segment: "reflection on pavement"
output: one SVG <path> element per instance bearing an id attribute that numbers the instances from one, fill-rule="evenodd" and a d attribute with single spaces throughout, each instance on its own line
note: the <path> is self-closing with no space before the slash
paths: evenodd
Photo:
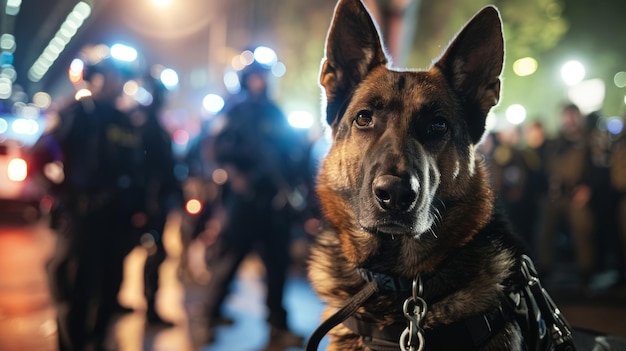
<path id="1" fill-rule="evenodd" d="M 146 252 L 138 246 L 126 259 L 124 282 L 118 298 L 123 305 L 133 308 L 135 312 L 117 317 L 111 331 L 109 340 L 111 349 L 122 351 L 170 350 L 174 351 L 203 350 L 256 350 L 263 349 L 267 341 L 269 332 L 265 322 L 263 270 L 258 259 L 252 255 L 243 265 L 233 286 L 232 293 L 226 302 L 225 313 L 236 321 L 233 326 L 216 328 L 216 342 L 207 344 L 203 334 L 207 330 L 201 317 L 204 286 L 193 281 L 187 277 L 179 279 L 178 275 L 180 258 L 183 249 L 180 237 L 180 216 L 172 214 L 164 235 L 168 257 L 161 267 L 161 284 L 156 306 L 164 318 L 176 321 L 176 326 L 169 328 L 145 326 L 145 302 L 143 298 L 142 276 Z M 0 351 L 56 351 L 56 309 L 50 295 L 45 264 L 54 255 L 56 234 L 47 228 L 44 222 L 36 226 L 21 228 L 0 227 Z M 295 332 L 306 337 L 317 327 L 323 305 L 312 291 L 305 278 L 300 275 L 293 275 L 288 279 L 285 297 L 291 326 Z M 202 251 L 197 247 L 190 253 L 189 264 L 202 264 Z M 207 273 L 197 265 L 189 270 L 200 276 Z"/>

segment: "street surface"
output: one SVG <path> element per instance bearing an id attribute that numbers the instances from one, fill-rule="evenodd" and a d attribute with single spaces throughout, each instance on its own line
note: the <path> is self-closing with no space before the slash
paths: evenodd
<path id="1" fill-rule="evenodd" d="M 203 285 L 189 278 L 206 279 L 207 274 L 202 265 L 202 248 L 193 245 L 189 253 L 191 273 L 179 278 L 178 270 L 182 249 L 179 216 L 173 215 L 168 223 L 164 239 L 169 256 L 161 268 L 162 284 L 158 299 L 158 307 L 164 317 L 176 321 L 176 326 L 169 329 L 145 326 L 145 303 L 142 296 L 142 265 L 146 255 L 142 248 L 137 248 L 127 257 L 125 279 L 119 299 L 123 305 L 135 308 L 135 312 L 119 316 L 111 330 L 110 343 L 120 351 L 185 351 L 189 350 L 214 351 L 252 351 L 264 349 L 268 339 L 268 328 L 265 323 L 263 268 L 256 256 L 251 256 L 241 268 L 226 307 L 226 314 L 235 320 L 235 325 L 216 328 L 216 342 L 210 344 L 206 343 L 205 326 L 201 319 Z M 56 234 L 47 228 L 46 222 L 28 227 L 0 227 L 0 351 L 56 351 L 56 307 L 50 295 L 45 264 L 54 255 Z M 553 296 L 572 325 L 595 330 L 626 338 L 626 288 L 597 289 L 592 294 L 564 286 L 554 290 Z M 295 332 L 308 337 L 319 323 L 323 305 L 312 291 L 302 272 L 295 269 L 286 286 L 286 306 L 290 314 L 290 323 Z"/>

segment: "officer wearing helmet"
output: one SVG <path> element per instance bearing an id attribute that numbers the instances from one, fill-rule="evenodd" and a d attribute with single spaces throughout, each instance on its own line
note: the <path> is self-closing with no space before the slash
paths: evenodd
<path id="1" fill-rule="evenodd" d="M 270 327 L 269 346 L 282 348 L 301 347 L 304 339 L 290 331 L 287 322 L 287 312 L 283 305 L 283 293 L 290 260 L 289 252 L 292 211 L 288 199 L 295 186 L 293 173 L 297 168 L 292 157 L 297 147 L 297 138 L 280 108 L 268 97 L 268 79 L 269 67 L 255 61 L 240 72 L 241 94 L 232 100 L 225 109 L 225 125 L 214 137 L 214 150 L 217 163 L 228 172 L 228 182 L 225 186 L 223 204 L 227 212 L 226 219 L 218 246 L 208 268 L 212 272 L 207 303 L 207 314 L 210 327 L 231 322 L 221 314 L 221 308 L 228 291 L 228 287 L 243 259 L 253 250 L 258 250 L 266 269 L 267 279 L 266 304 L 268 308 L 268 323 Z"/>
<path id="2" fill-rule="evenodd" d="M 164 231 L 168 215 L 175 209 L 180 207 L 182 200 L 182 191 L 180 183 L 174 172 L 175 162 L 170 135 L 163 127 L 159 121 L 161 110 L 166 101 L 166 88 L 160 80 L 154 77 L 150 73 L 146 73 L 142 79 L 142 83 L 153 99 L 139 104 L 130 112 L 131 118 L 142 140 L 144 155 L 143 161 L 145 186 L 144 203 L 145 224 L 139 228 L 139 241 L 148 253 L 144 267 L 144 294 L 146 301 L 146 319 L 149 324 L 163 326 L 174 326 L 173 322 L 162 318 L 156 309 L 156 298 L 160 280 L 159 268 L 167 256 L 163 239 Z"/>
<path id="3" fill-rule="evenodd" d="M 74 82 L 86 93 L 58 112 L 58 124 L 52 135 L 60 147 L 63 159 L 65 177 L 60 189 L 63 212 L 68 224 L 63 235 L 66 239 L 65 255 L 56 258 L 60 263 L 56 264 L 55 283 L 61 293 L 56 297 L 68 308 L 60 308 L 59 319 L 59 347 L 60 351 L 69 350 L 104 349 L 105 338 L 118 303 L 117 296 L 123 278 L 123 260 L 133 247 L 134 242 L 132 234 L 134 228 L 142 225 L 142 217 L 137 215 L 141 210 L 143 175 L 141 139 L 137 136 L 128 116 L 117 108 L 117 100 L 130 71 L 112 58 L 99 46 L 86 51 L 85 67 L 82 79 Z M 96 49 L 105 54 L 93 55 Z"/>

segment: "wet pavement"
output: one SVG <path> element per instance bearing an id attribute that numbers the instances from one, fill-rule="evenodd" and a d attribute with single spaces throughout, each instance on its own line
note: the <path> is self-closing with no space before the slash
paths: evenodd
<path id="1" fill-rule="evenodd" d="M 162 283 L 157 302 L 157 308 L 165 318 L 176 321 L 176 325 L 170 329 L 145 326 L 145 303 L 142 297 L 141 275 L 146 253 L 139 247 L 128 256 L 126 264 L 125 280 L 120 293 L 120 303 L 133 308 L 135 312 L 118 316 L 111 330 L 110 339 L 111 349 L 123 351 L 174 351 L 199 350 L 203 351 L 264 350 L 269 332 L 265 320 L 263 270 L 256 257 L 252 256 L 246 261 L 239 273 L 225 308 L 225 314 L 235 320 L 235 325 L 216 328 L 216 341 L 208 345 L 205 334 L 206 328 L 200 314 L 205 286 L 198 282 L 207 277 L 201 266 L 202 248 L 192 246 L 189 252 L 190 273 L 179 278 L 179 266 L 182 250 L 179 216 L 171 216 L 165 235 L 168 258 L 161 267 Z M 56 351 L 56 308 L 50 296 L 45 264 L 54 253 L 56 235 L 46 227 L 45 222 L 28 227 L 0 227 L 0 351 Z M 603 281 L 610 281 L 610 274 L 598 278 L 594 290 L 580 290 L 575 285 L 557 284 L 549 288 L 557 303 L 573 326 L 586 328 L 626 338 L 626 287 L 605 287 Z M 295 269 L 287 281 L 285 305 L 289 312 L 289 324 L 295 332 L 306 337 L 318 326 L 323 305 L 313 292 L 301 271 Z"/>

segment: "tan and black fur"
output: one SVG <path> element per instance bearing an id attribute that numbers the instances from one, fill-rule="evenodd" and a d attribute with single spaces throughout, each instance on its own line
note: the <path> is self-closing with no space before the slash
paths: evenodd
<path id="1" fill-rule="evenodd" d="M 494 198 L 485 164 L 474 152 L 485 130 L 485 120 L 489 110 L 499 102 L 504 46 L 501 21 L 497 8 L 487 6 L 470 20 L 431 68 L 425 71 L 391 69 L 376 26 L 360 0 L 339 0 L 328 35 L 320 82 L 325 92 L 326 121 L 332 128 L 333 144 L 320 169 L 317 189 L 326 225 L 311 251 L 309 277 L 316 292 L 328 305 L 325 318 L 342 305 L 366 284 L 357 271 L 359 267 L 408 279 L 426 275 L 425 289 L 438 299 L 429 302 L 425 329 L 447 324 L 496 308 L 501 301 L 507 278 L 519 268 L 520 251 L 505 222 L 494 211 Z M 403 298 L 380 294 L 367 301 L 359 312 L 382 327 L 404 319 L 401 308 Z M 520 328 L 512 322 L 484 346 L 482 350 L 521 350 Z M 329 350 L 364 350 L 363 339 L 342 325 L 331 330 Z"/>

